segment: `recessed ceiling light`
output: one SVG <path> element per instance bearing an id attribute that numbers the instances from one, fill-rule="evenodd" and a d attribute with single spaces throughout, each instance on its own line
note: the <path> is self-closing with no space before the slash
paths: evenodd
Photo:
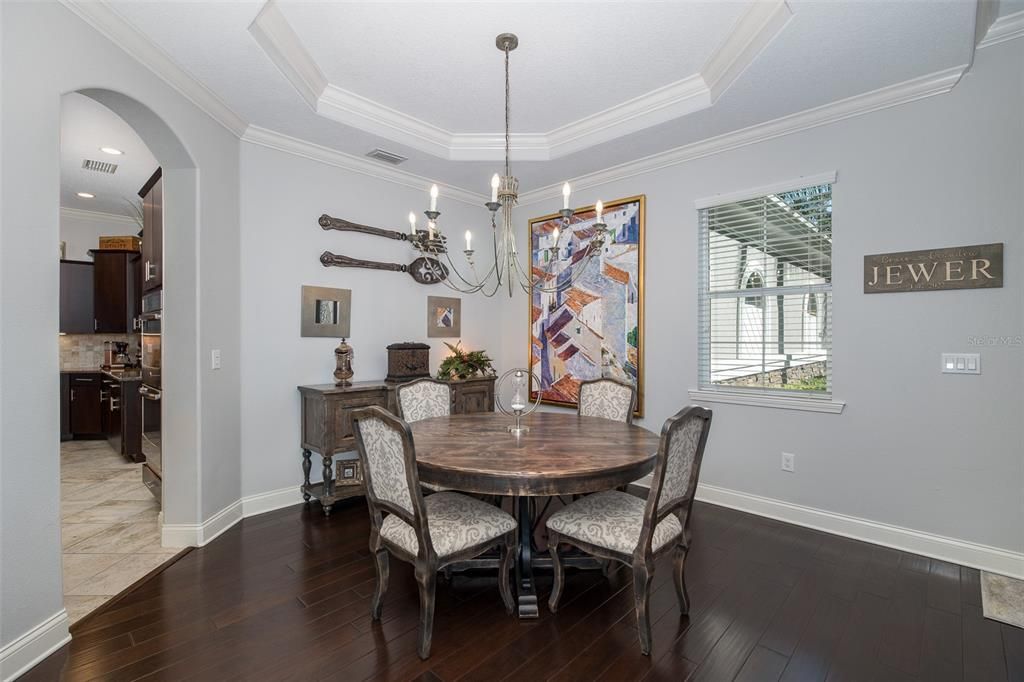
<path id="1" fill-rule="evenodd" d="M 77 196 L 82 198 L 89 199 L 95 198 L 95 195 L 91 193 L 85 192 L 79 192 L 78 191 Z"/>
<path id="2" fill-rule="evenodd" d="M 102 152 L 113 155 L 121 155 L 124 153 L 120 150 L 112 147 L 105 147 L 107 146 L 99 148 Z"/>

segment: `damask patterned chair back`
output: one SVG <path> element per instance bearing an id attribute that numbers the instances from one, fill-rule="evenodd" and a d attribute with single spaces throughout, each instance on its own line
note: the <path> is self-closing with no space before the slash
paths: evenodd
<path id="1" fill-rule="evenodd" d="M 406 423 L 379 407 L 370 407 L 355 413 L 353 419 L 357 449 L 361 462 L 367 499 L 371 514 L 371 522 L 375 533 L 379 531 L 384 512 L 394 514 L 414 528 L 421 548 L 431 547 L 430 543 L 423 497 L 420 488 L 411 431 Z"/>
<path id="2" fill-rule="evenodd" d="M 645 512 L 645 522 L 640 541 L 642 546 L 649 541 L 654 528 L 668 513 L 676 513 L 684 530 L 685 540 L 688 545 L 690 515 L 712 417 L 712 411 L 696 406 L 689 406 L 667 420 L 662 429 L 658 453 Z"/>
<path id="3" fill-rule="evenodd" d="M 399 386 L 397 390 L 399 414 L 405 421 L 410 423 L 433 417 L 446 416 L 451 413 L 451 384 L 433 379 L 424 378 Z"/>
<path id="4" fill-rule="evenodd" d="M 636 401 L 636 390 L 634 386 L 618 380 L 609 378 L 602 378 L 581 383 L 579 392 L 578 411 L 579 416 L 590 416 L 603 418 L 631 424 Z"/>

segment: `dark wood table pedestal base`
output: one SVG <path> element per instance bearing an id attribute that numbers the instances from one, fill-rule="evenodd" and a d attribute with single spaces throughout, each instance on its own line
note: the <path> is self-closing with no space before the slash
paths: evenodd
<path id="1" fill-rule="evenodd" d="M 539 618 L 539 608 L 534 573 L 535 569 L 552 570 L 552 561 L 548 553 L 538 553 L 532 541 L 533 517 L 531 511 L 531 498 L 524 496 L 517 498 L 515 503 L 519 533 L 519 548 L 515 566 L 515 580 L 518 616 L 522 619 Z M 477 558 L 452 564 L 449 568 L 453 573 L 480 570 L 498 570 L 500 560 L 497 553 L 489 553 Z M 591 556 L 570 551 L 561 557 L 562 567 L 586 570 L 603 570 L 604 566 L 601 561 Z"/>

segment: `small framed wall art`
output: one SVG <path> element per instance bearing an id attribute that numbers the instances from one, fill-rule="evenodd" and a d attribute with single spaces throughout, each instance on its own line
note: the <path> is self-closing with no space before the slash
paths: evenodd
<path id="1" fill-rule="evenodd" d="M 342 338 L 350 336 L 351 301 L 351 290 L 311 286 L 302 286 L 301 337 L 327 337 Z"/>
<path id="2" fill-rule="evenodd" d="M 461 298 L 430 296 L 427 299 L 427 338 L 452 338 L 461 337 Z"/>

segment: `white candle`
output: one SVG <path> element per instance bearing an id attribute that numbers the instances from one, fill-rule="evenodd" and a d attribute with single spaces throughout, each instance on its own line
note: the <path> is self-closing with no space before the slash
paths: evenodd
<path id="1" fill-rule="evenodd" d="M 411 234 L 414 235 L 416 234 L 416 217 L 414 213 L 410 211 L 408 218 L 410 225 Z"/>
<path id="2" fill-rule="evenodd" d="M 596 209 L 596 217 L 599 222 L 602 218 L 603 210 L 603 204 L 600 200 L 596 202 L 595 211 Z"/>
<path id="3" fill-rule="evenodd" d="M 553 231 L 553 236 L 554 244 L 557 248 L 557 246 L 559 239 L 560 233 L 559 228 L 555 227 Z"/>
<path id="4" fill-rule="evenodd" d="M 567 181 L 563 186 L 562 190 L 563 200 L 563 209 L 569 209 L 569 201 L 571 190 L 570 186 Z"/>
<path id="5" fill-rule="evenodd" d="M 471 250 L 471 241 L 472 235 L 471 231 L 467 230 L 465 233 L 466 245 L 466 250 L 469 251 Z"/>
<path id="6" fill-rule="evenodd" d="M 433 212 L 437 210 L 437 206 L 438 188 L 436 184 L 433 184 L 430 189 L 430 208 L 429 210 Z"/>
<path id="7" fill-rule="evenodd" d="M 499 175 L 496 173 L 492 176 L 491 183 L 491 202 L 496 203 L 497 199 L 498 188 L 500 183 Z"/>

